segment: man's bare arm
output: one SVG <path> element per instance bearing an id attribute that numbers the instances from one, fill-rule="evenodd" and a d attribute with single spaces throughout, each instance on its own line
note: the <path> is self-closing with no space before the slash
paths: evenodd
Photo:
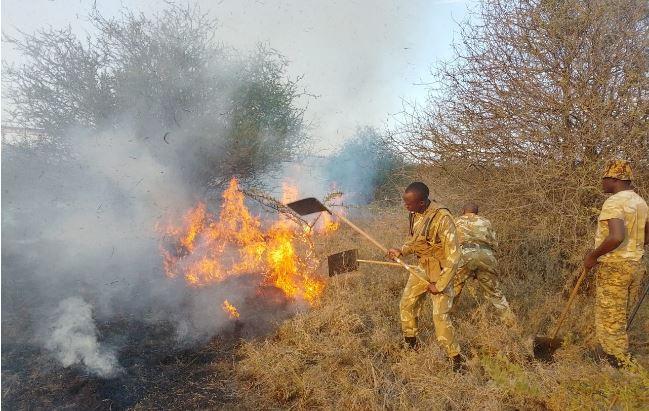
<path id="1" fill-rule="evenodd" d="M 588 269 L 592 268 L 593 266 L 597 264 L 597 259 L 601 256 L 610 252 L 617 248 L 625 239 L 625 229 L 624 220 L 615 218 L 607 220 L 608 224 L 609 234 L 599 246 L 588 254 L 587 255 L 584 261 L 584 266 Z"/>

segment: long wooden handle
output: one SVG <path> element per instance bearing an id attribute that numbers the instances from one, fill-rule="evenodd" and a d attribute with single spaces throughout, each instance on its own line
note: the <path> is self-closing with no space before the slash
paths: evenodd
<path id="1" fill-rule="evenodd" d="M 371 260 L 357 259 L 356 261 L 363 263 L 373 264 L 380 265 L 394 266 L 401 267 L 401 264 L 394 262 L 381 261 L 375 260 Z"/>
<path id="2" fill-rule="evenodd" d="M 580 286 L 587 274 L 589 270 L 584 267 L 582 270 L 581 274 L 576 283 L 569 297 L 569 299 L 560 317 L 555 330 L 551 338 L 556 338 L 565 319 Z"/>
<path id="3" fill-rule="evenodd" d="M 363 230 L 350 221 L 345 217 L 328 209 L 330 214 L 334 215 L 349 226 L 358 233 L 374 244 L 376 246 L 382 251 L 387 254 L 389 250 L 384 246 Z M 404 262 L 399 258 L 393 258 L 396 262 L 408 271 L 426 283 L 430 284 L 430 281 L 425 278 L 418 272 L 416 268 L 410 266 Z"/>
<path id="4" fill-rule="evenodd" d="M 376 240 L 363 230 L 357 226 L 345 217 L 337 213 L 330 211 L 330 213 L 334 215 L 364 237 L 371 242 L 385 253 L 387 254 L 388 249 Z"/>

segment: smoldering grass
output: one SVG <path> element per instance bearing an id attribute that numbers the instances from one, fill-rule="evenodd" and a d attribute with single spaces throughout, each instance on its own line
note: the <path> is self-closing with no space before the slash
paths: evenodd
<path id="1" fill-rule="evenodd" d="M 102 347 L 98 340 L 98 331 L 92 316 L 92 307 L 80 297 L 70 297 L 60 302 L 50 319 L 49 333 L 46 338 L 45 346 L 64 367 L 69 367 L 75 365 L 80 365 L 84 367 L 91 373 L 103 378 L 111 378 L 120 374 L 122 370 L 118 363 L 115 351 L 106 347 Z"/>

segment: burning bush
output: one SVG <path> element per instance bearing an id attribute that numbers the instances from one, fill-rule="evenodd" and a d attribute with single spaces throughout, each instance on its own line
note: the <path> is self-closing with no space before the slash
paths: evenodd
<path id="1" fill-rule="evenodd" d="M 283 286 L 292 298 L 315 300 L 322 286 L 311 274 L 308 260 L 289 253 L 290 247 L 302 247 L 293 229 L 278 222 L 273 232 L 236 206 L 223 210 L 223 215 L 212 215 L 206 204 L 196 206 L 187 216 L 191 224 L 168 229 L 165 250 L 169 255 L 163 262 L 158 255 L 158 235 L 153 228 L 156 220 L 226 187 L 233 175 L 252 185 L 298 153 L 306 140 L 297 81 L 286 77 L 287 61 L 278 53 L 262 45 L 246 56 L 219 43 L 216 22 L 197 7 L 169 5 L 167 9 L 150 17 L 124 10 L 116 18 L 105 18 L 94 9 L 87 20 L 92 27 L 88 36 L 79 37 L 71 28 L 49 28 L 5 37 L 22 56 L 20 65 L 2 67 L 7 89 L 2 91 L 13 123 L 44 129 L 37 140 L 3 143 L 2 156 L 3 191 L 3 228 L 2 290 L 3 330 L 11 329 L 18 345 L 28 340 L 45 347 L 51 322 L 46 314 L 54 312 L 61 301 L 78 297 L 91 307 L 89 321 L 98 322 L 133 317 L 169 328 L 180 346 L 206 341 L 231 323 L 220 305 L 226 298 L 245 318 L 247 310 L 237 305 L 250 300 L 250 275 L 259 283 Z M 161 281 L 165 267 L 169 275 L 176 274 L 181 281 Z M 234 275 L 244 277 L 241 281 L 230 281 Z"/>
<path id="2" fill-rule="evenodd" d="M 205 204 L 200 203 L 186 213 L 180 226 L 169 223 L 159 226 L 158 230 L 164 235 L 161 247 L 166 275 L 172 279 L 181 275 L 190 286 L 203 286 L 223 281 L 228 278 L 244 274 L 259 273 L 261 284 L 272 285 L 283 291 L 287 297 L 301 299 L 313 304 L 318 298 L 324 287 L 323 281 L 313 274 L 319 262 L 315 257 L 311 237 L 313 233 L 310 226 L 300 227 L 294 222 L 282 217 L 264 229 L 262 222 L 251 214 L 244 202 L 244 195 L 239 189 L 237 179 L 232 179 L 228 188 L 223 192 L 221 209 L 218 218 L 209 212 Z M 297 188 L 286 185 L 284 191 L 285 202 L 297 196 Z M 325 232 L 331 229 L 333 222 L 326 222 Z"/>

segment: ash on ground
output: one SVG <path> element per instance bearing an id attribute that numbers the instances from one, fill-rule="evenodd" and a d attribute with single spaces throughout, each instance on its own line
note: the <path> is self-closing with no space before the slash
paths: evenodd
<path id="1" fill-rule="evenodd" d="M 237 397 L 232 368 L 236 360 L 236 348 L 243 339 L 261 338 L 274 330 L 279 322 L 295 313 L 295 304 L 285 298 L 281 291 L 272 287 L 260 287 L 255 295 L 250 295 L 240 309 L 240 318 L 231 320 L 217 335 L 199 342 L 179 342 L 177 331 L 172 323 L 144 321 L 140 319 L 123 317 L 96 323 L 101 343 L 116 348 L 121 371 L 115 378 L 101 378 L 91 374 L 82 366 L 63 367 L 42 347 L 24 338 L 18 337 L 19 332 L 12 332 L 12 327 L 20 327 L 20 323 L 3 319 L 2 370 L 2 403 L 8 409 L 70 408 L 75 409 L 125 409 L 136 408 L 159 409 L 187 409 L 225 407 L 236 405 Z"/>

